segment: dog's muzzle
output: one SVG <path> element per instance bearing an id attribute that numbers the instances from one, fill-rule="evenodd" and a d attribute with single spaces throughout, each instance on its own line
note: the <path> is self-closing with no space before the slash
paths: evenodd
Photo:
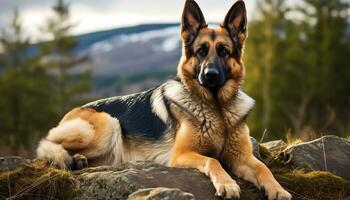
<path id="1" fill-rule="evenodd" d="M 218 68 L 214 66 L 210 66 L 208 67 L 207 67 L 199 73 L 198 78 L 199 83 L 203 86 L 205 87 L 212 88 L 218 88 L 224 85 L 225 80 L 224 75 L 222 72 L 220 72 L 219 68 Z"/>

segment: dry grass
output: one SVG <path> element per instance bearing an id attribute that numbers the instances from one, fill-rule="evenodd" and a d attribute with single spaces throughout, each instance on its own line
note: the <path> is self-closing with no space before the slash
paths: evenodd
<path id="1" fill-rule="evenodd" d="M 75 180 L 72 174 L 69 172 L 52 168 L 46 165 L 46 163 L 41 161 L 37 161 L 24 166 L 12 171 L 6 172 L 0 174 L 0 199 L 3 198 L 10 200 L 13 199 L 68 199 L 74 196 L 76 192 L 74 189 Z"/>
<path id="2" fill-rule="evenodd" d="M 298 138 L 293 137 L 290 130 L 288 132 L 287 130 L 286 136 L 285 134 L 287 146 L 289 146 L 301 143 L 302 141 Z"/>

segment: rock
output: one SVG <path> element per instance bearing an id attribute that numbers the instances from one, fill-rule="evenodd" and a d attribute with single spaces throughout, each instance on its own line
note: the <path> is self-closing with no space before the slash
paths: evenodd
<path id="1" fill-rule="evenodd" d="M 195 199 L 218 200 L 220 199 L 215 196 L 215 190 L 209 178 L 202 173 L 195 169 L 175 168 L 168 167 L 150 162 L 129 162 L 116 167 L 100 167 L 83 170 L 77 175 L 78 185 L 78 189 L 83 196 L 77 199 L 127 199 L 128 196 L 140 189 L 163 187 L 168 188 L 176 188 L 184 192 L 192 194 Z M 241 191 L 241 199 L 254 200 L 262 199 L 264 196 L 264 191 L 259 191 L 256 187 L 249 183 L 242 181 L 239 185 L 247 189 Z"/>
<path id="2" fill-rule="evenodd" d="M 43 161 L 38 160 L 34 160 L 29 163 L 19 167 L 13 170 L 0 173 L 0 199 L 60 199 L 64 200 L 109 199 L 117 199 L 124 200 L 128 198 L 161 199 L 182 199 L 179 197 L 190 198 L 210 200 L 220 199 L 214 196 L 215 191 L 209 178 L 195 169 L 172 168 L 149 162 L 140 162 L 126 163 L 116 167 L 104 166 L 92 168 L 88 168 L 78 171 L 66 171 L 57 169 Z M 292 200 L 319 199 L 347 199 L 350 195 L 350 181 L 334 175 L 328 172 L 324 172 L 305 170 L 291 170 L 288 168 L 271 168 L 272 172 L 279 183 L 294 195 Z M 259 200 L 264 199 L 264 191 L 260 190 L 252 184 L 233 176 L 241 188 L 241 199 L 248 200 Z"/>
<path id="3" fill-rule="evenodd" d="M 271 141 L 260 144 L 262 145 L 273 155 L 271 156 L 277 155 L 283 151 L 287 146 L 287 144 L 282 140 L 273 140 L 275 141 Z"/>
<path id="4" fill-rule="evenodd" d="M 253 147 L 253 153 L 255 157 L 261 160 L 261 156 L 259 150 L 259 145 L 255 138 L 251 137 L 250 136 Z"/>
<path id="5" fill-rule="evenodd" d="M 133 162 L 129 163 L 125 163 L 118 167 L 102 168 L 95 168 L 83 173 L 78 176 L 79 190 L 84 191 L 84 198 L 97 199 L 125 199 L 132 193 L 140 189 L 147 188 L 165 187 L 168 188 L 178 188 L 182 191 L 192 193 L 196 199 L 217 199 L 215 196 L 215 191 L 213 186 L 209 179 L 202 173 L 194 169 L 172 168 L 149 162 Z"/>
<path id="6" fill-rule="evenodd" d="M 157 187 L 159 188 L 152 188 L 140 189 L 130 195 L 129 194 L 128 200 L 193 200 L 195 199 L 193 195 L 189 193 L 184 192 L 176 188 L 170 189 L 172 188 Z"/>
<path id="7" fill-rule="evenodd" d="M 350 142 L 343 138 L 338 137 L 336 136 L 331 135 L 327 136 L 324 136 L 318 139 L 309 142 L 297 144 L 290 147 L 284 150 L 280 156 L 282 156 L 285 163 L 291 164 L 295 167 L 306 167 L 310 168 L 314 170 L 329 171 L 337 175 L 350 180 Z"/>
<path id="8" fill-rule="evenodd" d="M 29 163 L 29 161 L 28 159 L 24 159 L 20 157 L 14 156 L 10 157 L 0 157 L 0 173 L 3 172 L 12 170 L 24 165 L 28 163 Z"/>

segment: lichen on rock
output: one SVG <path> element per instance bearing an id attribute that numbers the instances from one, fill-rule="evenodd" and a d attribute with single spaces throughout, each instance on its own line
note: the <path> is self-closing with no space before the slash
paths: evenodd
<path id="1" fill-rule="evenodd" d="M 170 188 L 159 187 L 155 188 L 152 188 L 140 189 L 133 193 L 129 195 L 129 196 L 127 200 L 174 200 L 193 200 L 195 199 L 193 195 L 194 194 L 184 192 L 179 189 L 175 188 Z"/>

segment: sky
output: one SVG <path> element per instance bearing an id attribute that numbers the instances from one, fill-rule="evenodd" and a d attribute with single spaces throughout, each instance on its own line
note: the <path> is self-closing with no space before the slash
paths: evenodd
<path id="1" fill-rule="evenodd" d="M 179 22 L 183 7 L 184 0 L 68 0 L 71 6 L 71 18 L 77 25 L 72 32 L 78 34 L 108 29 L 145 23 L 154 23 Z M 55 4 L 56 0 L 0 0 L 0 30 L 8 25 L 13 15 L 13 11 L 16 7 L 20 12 L 24 28 L 33 40 L 36 41 L 40 38 L 45 38 L 40 29 L 43 25 L 47 17 L 52 15 L 51 7 Z M 229 9 L 236 0 L 197 0 L 206 18 L 207 22 L 221 22 Z M 254 0 L 245 0 L 248 11 L 248 16 L 251 16 L 254 11 Z"/>

